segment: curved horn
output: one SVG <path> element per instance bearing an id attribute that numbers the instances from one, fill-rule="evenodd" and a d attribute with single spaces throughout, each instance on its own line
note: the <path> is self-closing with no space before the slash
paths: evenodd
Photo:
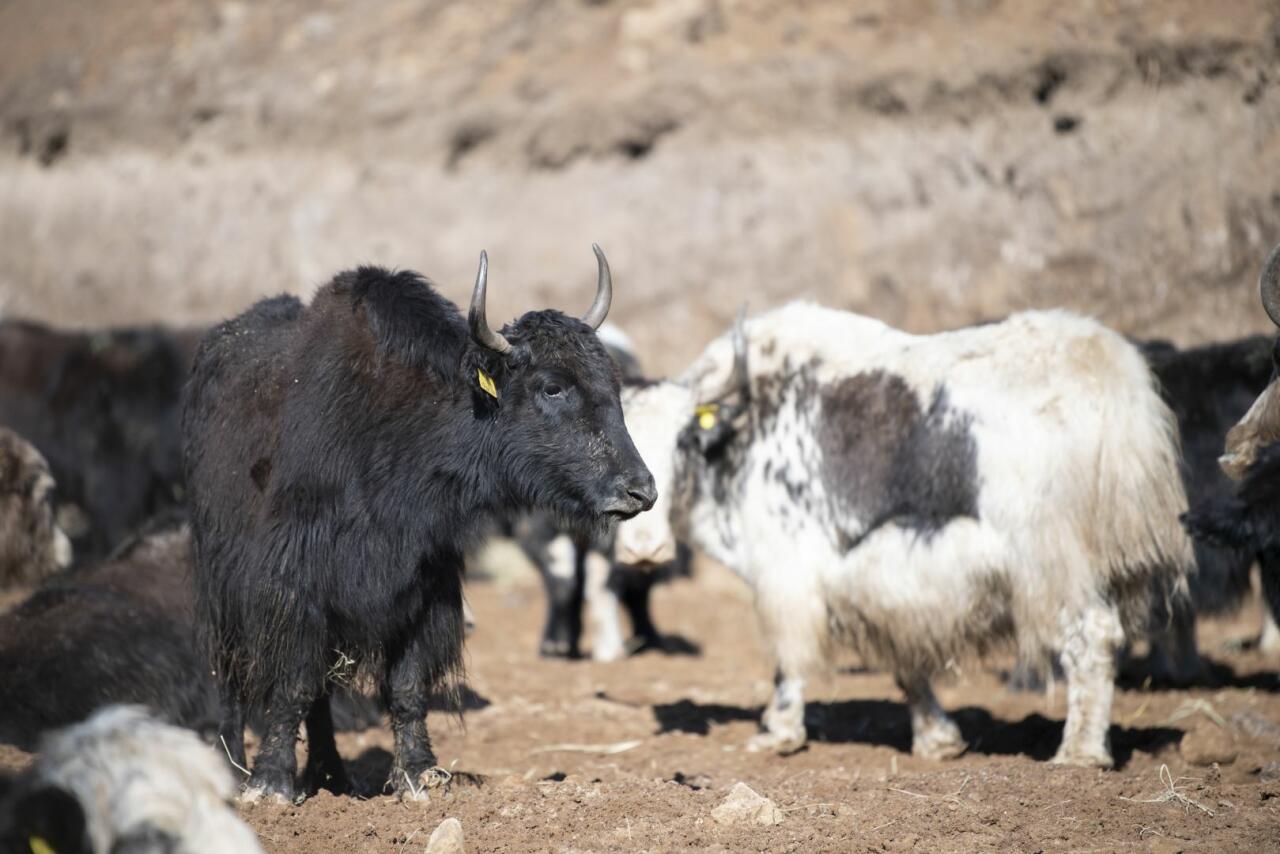
<path id="1" fill-rule="evenodd" d="M 504 354 L 511 351 L 512 346 L 503 335 L 492 330 L 487 323 L 486 312 L 487 268 L 487 253 L 482 251 L 480 257 L 478 272 L 471 300 L 468 318 L 471 335 L 476 342 L 488 348 Z"/>
<path id="2" fill-rule="evenodd" d="M 1273 323 L 1280 328 L 1280 244 L 1270 252 L 1265 264 L 1260 279 L 1260 289 L 1261 301 L 1265 311 Z"/>
<path id="3" fill-rule="evenodd" d="M 732 334 L 732 340 L 734 356 L 732 375 L 729 388 L 739 391 L 744 402 L 750 398 L 750 380 L 747 363 L 747 344 L 745 330 L 746 303 L 740 307 L 734 322 Z"/>
<path id="4" fill-rule="evenodd" d="M 598 271 L 597 294 L 593 303 L 588 311 L 582 318 L 583 322 L 596 330 L 604 321 L 610 308 L 612 297 L 612 286 L 611 275 L 608 263 L 603 252 L 598 245 L 593 243 L 592 248 L 598 262 Z"/>

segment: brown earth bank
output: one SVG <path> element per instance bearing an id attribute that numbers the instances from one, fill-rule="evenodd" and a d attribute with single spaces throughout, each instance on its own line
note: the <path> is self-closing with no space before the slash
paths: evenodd
<path id="1" fill-rule="evenodd" d="M 1193 343 L 1265 328 L 1253 289 L 1261 259 L 1280 235 L 1280 4 L 1267 0 L 1060 3 L 1053 0 L 647 0 L 275 2 L 9 0 L 0 7 L 0 283 L 8 312 L 75 325 L 161 320 L 205 323 L 241 310 L 255 297 L 284 290 L 306 294 L 336 271 L 366 260 L 422 270 L 462 299 L 481 247 L 492 256 L 491 314 L 501 317 L 546 304 L 578 311 L 590 300 L 592 240 L 607 248 L 619 285 L 614 318 L 634 334 L 652 370 L 675 371 L 747 301 L 755 311 L 801 296 L 865 312 L 918 331 L 948 327 L 1031 306 L 1067 306 L 1091 313 L 1128 333 Z"/>
<path id="2" fill-rule="evenodd" d="M 662 628 L 698 646 L 700 655 L 644 654 L 616 664 L 540 660 L 535 653 L 542 608 L 541 593 L 534 579 L 472 584 L 467 592 L 480 625 L 468 645 L 470 682 L 488 704 L 458 720 L 436 715 L 429 720 L 441 764 L 454 772 L 454 783 L 427 803 L 400 803 L 377 794 L 390 766 L 391 735 L 385 728 L 340 736 L 340 745 L 362 797 L 336 797 L 323 792 L 298 806 L 245 805 L 241 812 L 271 852 L 422 852 L 432 830 L 446 817 L 458 817 L 471 851 L 703 849 L 734 851 L 1268 851 L 1280 845 L 1280 661 L 1239 644 L 1258 630 L 1258 611 L 1252 606 L 1234 620 L 1203 624 L 1200 642 L 1219 667 L 1220 687 L 1174 691 L 1127 684 L 1117 693 L 1111 738 L 1121 767 L 1113 772 L 1062 768 L 1047 764 L 1060 736 L 1066 701 L 1061 684 L 1048 696 L 1010 693 L 1001 685 L 999 662 L 961 663 L 939 694 L 972 745 L 967 756 L 940 764 L 909 755 L 909 719 L 891 677 L 860 670 L 853 660 L 809 692 L 810 746 L 790 758 L 745 751 L 770 688 L 770 668 L 759 645 L 747 588 L 720 568 L 704 565 L 693 580 L 658 589 L 654 610 Z M 720 824 L 711 814 L 739 781 L 776 803 L 782 819 L 778 824 Z M 0 766 L 17 767 L 24 755 L 0 750 Z"/>

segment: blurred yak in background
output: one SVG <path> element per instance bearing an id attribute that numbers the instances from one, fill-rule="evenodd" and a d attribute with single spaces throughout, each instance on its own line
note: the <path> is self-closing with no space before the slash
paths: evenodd
<path id="1" fill-rule="evenodd" d="M 13 429 L 33 444 L 47 460 L 57 487 L 56 511 L 60 523 L 73 542 L 76 562 L 86 563 L 101 559 L 150 518 L 182 504 L 181 441 L 179 423 L 180 396 L 201 331 L 152 327 L 109 329 L 86 332 L 61 331 L 28 321 L 0 321 L 0 425 Z"/>

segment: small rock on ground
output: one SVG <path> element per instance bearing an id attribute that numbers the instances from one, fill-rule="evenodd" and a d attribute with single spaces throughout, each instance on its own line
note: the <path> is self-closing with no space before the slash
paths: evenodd
<path id="1" fill-rule="evenodd" d="M 434 830 L 429 839 L 424 854 L 464 854 L 465 850 L 462 827 L 459 819 L 450 817 L 446 819 Z"/>
<path id="2" fill-rule="evenodd" d="M 722 824 L 743 824 L 752 823 L 766 825 L 775 825 L 782 821 L 783 815 L 772 800 L 762 796 L 743 783 L 739 781 L 731 790 L 726 800 L 712 811 L 711 815 L 716 822 Z"/>
<path id="3" fill-rule="evenodd" d="M 1230 733 L 1216 726 L 1200 727 L 1188 733 L 1181 739 L 1180 750 L 1183 757 L 1189 764 L 1197 766 L 1208 766 L 1214 764 L 1227 765 L 1235 761 L 1239 753 L 1238 748 Z"/>

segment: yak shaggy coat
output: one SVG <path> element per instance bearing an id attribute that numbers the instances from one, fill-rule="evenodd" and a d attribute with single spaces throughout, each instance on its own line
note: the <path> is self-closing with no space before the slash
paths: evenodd
<path id="1" fill-rule="evenodd" d="M 872 319 L 807 304 L 793 304 L 745 323 L 746 382 L 737 377 L 731 335 L 713 341 L 681 379 L 642 390 L 625 403 L 629 427 L 659 483 L 659 509 L 623 524 L 618 533 L 619 552 L 636 553 L 684 537 L 747 579 L 781 673 L 754 747 L 788 752 L 804 745 L 803 686 L 845 643 L 896 677 L 910 704 L 915 754 L 942 759 L 966 749 L 957 728 L 938 705 L 929 683 L 949 661 L 1013 642 L 1025 657 L 1060 651 L 1069 682 L 1067 724 L 1056 762 L 1105 766 L 1112 764 L 1107 739 L 1116 653 L 1127 632 L 1145 627 L 1151 592 L 1183 589 L 1193 552 L 1177 521 L 1187 504 L 1179 477 L 1176 426 L 1136 348 L 1093 321 L 1063 312 L 1026 312 L 995 324 L 926 336 L 909 335 Z M 722 405 L 718 421 L 694 406 L 738 394 L 746 404 Z M 710 441 L 698 437 L 706 430 L 729 432 Z M 660 511 L 669 501 L 673 530 Z"/>
<path id="2" fill-rule="evenodd" d="M 224 759 L 191 732 L 160 722 L 137 706 L 109 706 L 80 724 L 50 733 L 42 740 L 40 754 L 30 769 L 13 781 L 0 780 L 0 810 L 0 851 L 55 851 L 61 854 L 123 854 L 127 852 L 181 852 L 185 854 L 261 854 L 256 837 L 229 805 L 235 784 Z"/>
<path id="3" fill-rule="evenodd" d="M 498 335 L 483 324 L 483 261 L 469 328 L 457 309 L 414 273 L 365 268 L 339 275 L 306 308 L 289 296 L 266 300 L 209 333 L 198 353 L 183 418 L 196 560 L 197 610 L 224 693 L 224 736 L 241 765 L 244 706 L 264 709 L 269 721 L 247 795 L 293 796 L 293 745 L 300 720 L 310 714 L 307 730 L 328 728 L 327 678 L 351 662 L 381 683 L 395 734 L 395 760 L 388 783 L 398 794 L 418 797 L 435 763 L 424 721 L 430 689 L 458 683 L 463 642 L 462 572 L 464 551 L 495 514 L 546 506 L 583 525 L 602 522 L 607 513 L 633 514 L 651 505 L 653 482 L 624 430 L 616 369 L 588 323 L 551 311 L 529 312 Z M 340 759 L 332 753 L 308 762 L 312 782 L 344 788 Z"/>

